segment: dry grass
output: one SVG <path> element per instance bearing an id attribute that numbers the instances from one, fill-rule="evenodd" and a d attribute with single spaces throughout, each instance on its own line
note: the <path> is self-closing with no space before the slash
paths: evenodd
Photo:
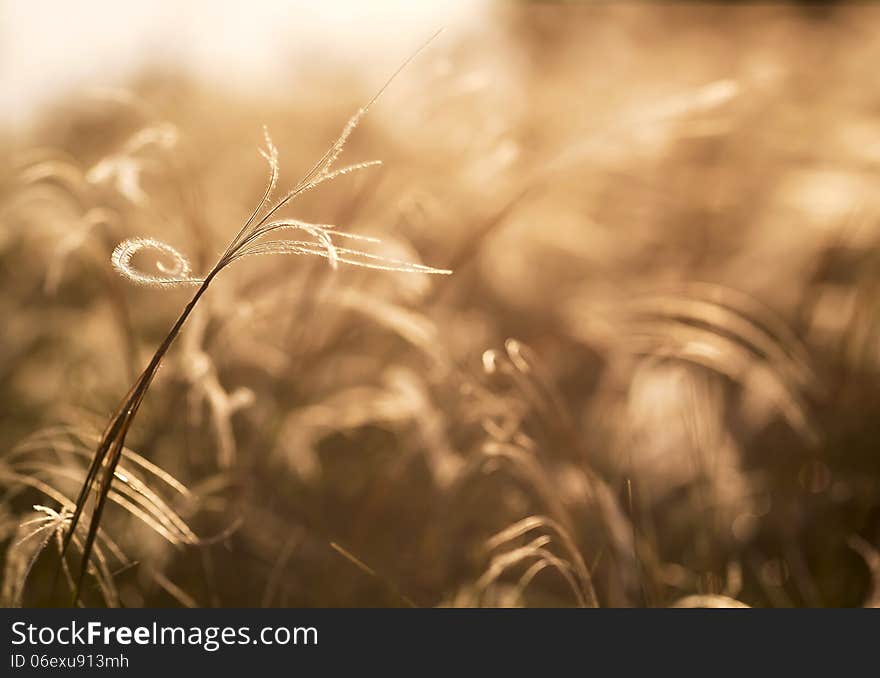
<path id="1" fill-rule="evenodd" d="M 481 41 L 443 39 L 408 66 L 378 102 L 337 73 L 317 73 L 313 87 L 291 98 L 245 101 L 168 74 L 145 74 L 130 90 L 63 102 L 24 138 L 0 140 L 0 275 L 5 331 L 0 345 L 2 598 L 5 605 L 82 605 L 751 606 L 877 606 L 880 462 L 877 453 L 878 353 L 876 172 L 880 163 L 880 126 L 870 64 L 880 52 L 876 9 L 865 5 L 819 14 L 794 8 L 502 5 Z M 278 197 L 281 154 L 303 177 Z M 265 185 L 252 147 L 259 143 L 270 174 Z M 354 164 L 339 167 L 343 147 Z"/>

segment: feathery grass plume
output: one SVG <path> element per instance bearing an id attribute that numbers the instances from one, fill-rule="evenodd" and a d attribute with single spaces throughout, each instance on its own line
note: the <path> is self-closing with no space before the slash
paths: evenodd
<path id="1" fill-rule="evenodd" d="M 134 238 L 119 243 L 111 255 L 111 262 L 115 270 L 131 281 L 141 285 L 152 286 L 191 284 L 198 284 L 203 283 L 204 279 L 190 277 L 191 270 L 189 261 L 170 245 L 152 238 Z M 155 252 L 166 255 L 173 263 L 169 267 L 161 261 L 156 262 L 158 274 L 143 273 L 132 266 L 131 260 L 139 251 L 149 249 Z"/>
<path id="2" fill-rule="evenodd" d="M 212 281 L 224 268 L 243 257 L 264 254 L 297 254 L 324 256 L 334 268 L 340 263 L 388 271 L 448 274 L 452 271 L 385 258 L 363 251 L 336 246 L 332 239 L 333 235 L 356 240 L 373 240 L 365 237 L 337 231 L 331 226 L 273 217 L 294 199 L 337 177 L 376 165 L 374 161 L 336 168 L 335 164 L 352 132 L 372 105 L 401 70 L 427 46 L 427 41 L 402 64 L 369 102 L 351 117 L 336 140 L 319 160 L 282 198 L 272 204 L 271 197 L 277 184 L 279 172 L 278 152 L 266 131 L 265 135 L 266 147 L 261 153 L 269 165 L 270 176 L 263 196 L 252 213 L 209 272 L 202 278 L 191 277 L 189 261 L 169 245 L 150 238 L 138 238 L 121 243 L 114 252 L 112 259 L 115 268 L 134 282 L 156 286 L 199 285 L 196 291 L 107 425 L 79 493 L 61 549 L 62 561 L 70 545 L 93 488 L 96 494 L 83 547 L 80 568 L 74 584 L 74 603 L 78 600 L 104 510 L 125 445 L 125 439 L 153 379 L 167 352 Z M 171 258 L 173 265 L 157 264 L 158 274 L 142 273 L 131 266 L 132 255 L 144 249 L 152 249 Z M 298 230 L 314 238 L 318 242 L 285 239 L 263 240 L 265 236 L 282 230 Z"/>

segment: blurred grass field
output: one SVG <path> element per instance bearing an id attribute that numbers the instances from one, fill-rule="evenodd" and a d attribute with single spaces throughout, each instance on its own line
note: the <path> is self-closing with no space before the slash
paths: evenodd
<path id="1" fill-rule="evenodd" d="M 450 277 L 329 265 L 325 257 L 249 257 L 217 277 L 167 356 L 129 434 L 82 597 L 86 605 L 337 606 L 877 606 L 880 571 L 880 316 L 878 312 L 880 89 L 873 76 L 880 53 L 880 9 L 869 4 L 775 5 L 496 3 L 481 31 L 446 31 L 397 77 L 354 131 L 343 152 L 345 164 L 381 158 L 383 165 L 340 177 L 298 198 L 284 214 L 383 240 L 365 247 L 377 256 L 454 271 Z M 256 97 L 164 67 L 146 68 L 126 86 L 63 96 L 24 127 L 0 132 L 0 401 L 2 597 L 5 605 L 66 605 L 70 592 L 55 586 L 60 541 L 97 437 L 193 292 L 132 285 L 112 269 L 110 254 L 126 238 L 149 237 L 171 244 L 202 276 L 247 218 L 264 191 L 263 124 L 280 152 L 280 194 L 308 170 L 383 81 L 316 58 L 296 81 Z M 140 254 L 136 267 L 161 273 L 150 254 Z M 418 36 L 395 52 L 399 64 L 423 37 Z"/>

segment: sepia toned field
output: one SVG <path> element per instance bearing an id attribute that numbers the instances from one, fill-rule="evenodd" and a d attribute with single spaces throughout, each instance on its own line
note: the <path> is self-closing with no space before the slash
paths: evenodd
<path id="1" fill-rule="evenodd" d="M 497 2 L 477 29 L 409 34 L 347 60 L 297 62 L 294 88 L 281 83 L 257 95 L 168 66 L 146 66 L 126 84 L 60 95 L 24 124 L 0 130 L 0 601 L 5 606 L 291 606 L 880 607 L 880 157 L 880 8 L 867 4 L 724 5 Z"/>

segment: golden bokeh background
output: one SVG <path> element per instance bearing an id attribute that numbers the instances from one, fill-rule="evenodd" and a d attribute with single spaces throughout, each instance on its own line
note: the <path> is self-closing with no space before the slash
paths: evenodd
<path id="1" fill-rule="evenodd" d="M 0 3 L 0 272 L 3 330 L 0 342 L 0 528 L 4 605 L 64 604 L 69 593 L 52 583 L 75 498 L 106 423 L 192 295 L 192 288 L 134 285 L 110 265 L 115 245 L 136 236 L 161 240 L 187 259 L 195 276 L 204 276 L 261 199 L 266 180 L 264 124 L 279 152 L 278 198 L 310 169 L 391 73 L 441 26 L 446 28 L 398 74 L 348 137 L 338 166 L 381 158 L 383 165 L 341 175 L 297 197 L 281 214 L 381 241 L 354 241 L 372 257 L 454 271 L 448 276 L 328 264 L 322 232 L 303 256 L 246 257 L 218 275 L 169 351 L 128 434 L 81 595 L 85 604 L 237 606 L 870 606 L 878 603 L 880 524 L 878 246 L 880 142 L 880 8 L 868 4 L 548 3 L 171 3 Z M 174 260 L 142 251 L 131 259 L 136 269 L 166 276 Z M 87 527 L 80 523 L 65 561 L 75 571 Z"/>

